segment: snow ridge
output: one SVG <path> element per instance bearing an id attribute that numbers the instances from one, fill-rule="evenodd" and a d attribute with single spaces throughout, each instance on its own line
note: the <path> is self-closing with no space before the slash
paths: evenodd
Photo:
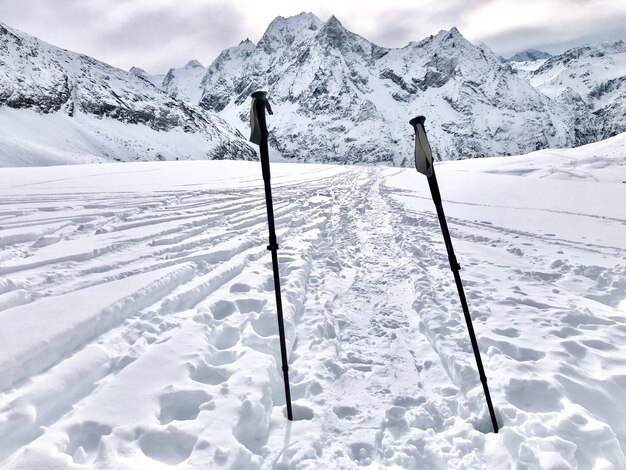
<path id="1" fill-rule="evenodd" d="M 622 41 L 615 41 L 573 48 L 559 55 L 550 58 L 529 75 L 531 84 L 560 104 L 576 117 L 577 131 L 583 135 L 577 139 L 581 143 L 610 137 L 626 131 L 626 43 Z"/>

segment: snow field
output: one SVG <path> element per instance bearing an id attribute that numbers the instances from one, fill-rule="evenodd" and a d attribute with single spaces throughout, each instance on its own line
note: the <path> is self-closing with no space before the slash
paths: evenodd
<path id="1" fill-rule="evenodd" d="M 232 468 L 314 469 L 319 468 L 624 468 L 626 379 L 626 274 L 622 137 L 610 141 L 548 155 L 548 151 L 517 158 L 439 164 L 437 169 L 446 211 L 501 430 L 493 434 L 441 234 L 425 179 L 413 170 L 282 164 L 272 165 L 275 208 L 295 422 L 286 421 L 270 254 L 267 250 L 266 215 L 258 162 L 164 162 L 0 170 L 0 343 L 0 463 L 5 468 Z"/>

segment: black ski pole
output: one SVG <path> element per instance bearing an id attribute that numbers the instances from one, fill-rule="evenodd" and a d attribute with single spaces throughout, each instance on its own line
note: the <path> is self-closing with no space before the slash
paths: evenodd
<path id="1" fill-rule="evenodd" d="M 259 146 L 265 192 L 269 234 L 269 244 L 267 248 L 271 253 L 272 258 L 274 282 L 280 343 L 282 364 L 288 420 L 293 421 L 291 398 L 288 369 L 288 359 L 287 355 L 283 314 L 278 260 L 277 251 L 279 247 L 276 239 L 270 178 L 270 169 L 268 145 L 268 134 L 265 111 L 272 115 L 272 111 L 265 91 L 258 91 L 252 94 L 251 117 L 251 134 L 250 141 Z"/>
<path id="2" fill-rule="evenodd" d="M 419 116 L 412 119 L 410 123 L 415 132 L 415 163 L 417 171 L 427 176 L 428 183 L 437 212 L 447 251 L 450 266 L 454 276 L 459 295 L 473 350 L 484 392 L 494 431 L 498 434 L 498 426 L 479 349 L 461 279 L 459 272 L 461 268 L 455 256 L 444 212 L 440 193 L 433 164 L 432 152 L 428 142 L 424 126 L 425 116 Z"/>

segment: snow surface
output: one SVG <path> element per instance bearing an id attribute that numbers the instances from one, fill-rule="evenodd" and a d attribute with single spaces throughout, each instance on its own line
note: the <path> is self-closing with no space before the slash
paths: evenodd
<path id="1" fill-rule="evenodd" d="M 295 423 L 285 419 L 270 257 L 268 253 L 265 206 L 258 163 L 226 161 L 157 162 L 0 169 L 0 465 L 7 469 L 323 468 L 626 469 L 626 218 L 626 134 L 575 150 L 543 151 L 522 157 L 437 163 L 439 182 L 501 430 L 493 435 L 426 179 L 411 169 L 275 164 L 272 169 Z"/>
<path id="2" fill-rule="evenodd" d="M 78 113 L 71 117 L 61 112 L 46 114 L 41 114 L 29 109 L 0 108 L 0 167 L 63 165 L 82 163 L 109 162 L 118 160 L 131 161 L 184 160 L 212 158 L 217 147 L 221 145 L 228 149 L 228 141 L 226 137 L 216 139 L 212 142 L 202 133 L 187 133 L 178 127 L 166 132 L 156 130 L 141 124 L 128 124 L 112 119 L 105 118 L 101 119 L 86 114 Z M 227 158 L 250 159 L 251 149 L 242 149 L 245 145 L 243 136 L 238 135 L 239 150 L 234 144 L 230 152 L 225 152 Z"/>

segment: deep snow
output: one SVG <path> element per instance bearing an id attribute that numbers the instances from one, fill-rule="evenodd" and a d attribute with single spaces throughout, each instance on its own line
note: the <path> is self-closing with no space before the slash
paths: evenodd
<path id="1" fill-rule="evenodd" d="M 0 169 L 0 465 L 8 469 L 325 468 L 541 468 L 626 469 L 626 220 L 626 134 L 575 150 L 551 150 L 518 157 L 437 164 L 438 178 L 501 429 L 498 435 L 491 433 L 485 404 L 426 180 L 413 170 L 283 164 L 272 165 L 295 421 L 285 419 L 264 201 L 258 162 L 201 161 L 136 163 Z"/>

